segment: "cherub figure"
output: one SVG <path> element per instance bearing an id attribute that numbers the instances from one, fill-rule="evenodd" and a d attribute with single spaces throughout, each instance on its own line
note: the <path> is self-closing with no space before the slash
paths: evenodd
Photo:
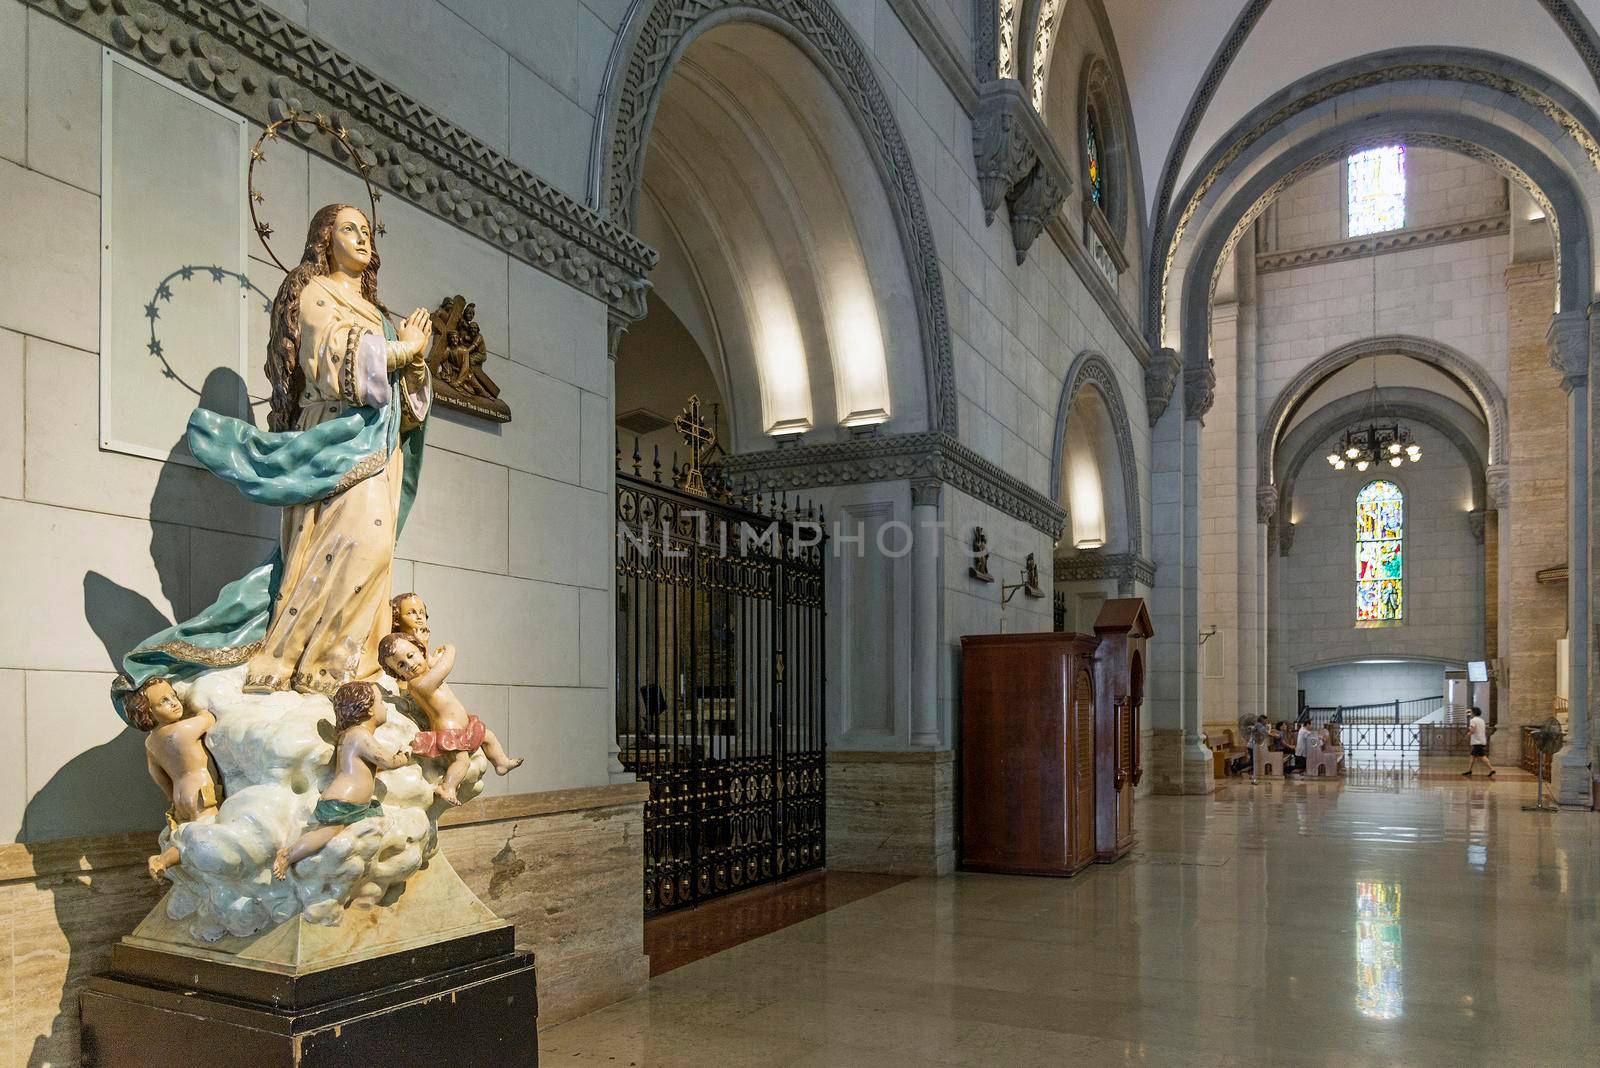
<path id="1" fill-rule="evenodd" d="M 427 608 L 420 596 L 413 591 L 395 596 L 391 601 L 392 615 L 392 630 L 409 638 L 426 656 L 431 639 Z"/>
<path id="2" fill-rule="evenodd" d="M 148 772 L 169 799 L 168 822 L 170 828 L 216 812 L 218 805 L 215 768 L 202 740 L 216 719 L 209 711 L 188 712 L 167 679 L 154 678 L 124 698 L 124 706 L 129 722 L 148 735 L 145 741 Z M 164 871 L 181 863 L 177 846 L 169 845 L 164 851 L 148 860 L 150 878 L 159 880 Z"/>
<path id="3" fill-rule="evenodd" d="M 312 817 L 319 826 L 277 851 L 272 868 L 275 879 L 286 878 L 289 867 L 319 852 L 347 827 L 367 818 L 382 816 L 382 807 L 374 797 L 376 785 L 375 770 L 391 770 L 409 763 L 409 755 L 404 749 L 388 750 L 379 747 L 373 732 L 387 721 L 387 708 L 375 683 L 353 682 L 341 685 L 333 697 L 336 735 L 335 776 L 320 796 Z"/>
<path id="4" fill-rule="evenodd" d="M 428 717 L 431 730 L 419 732 L 412 743 L 412 754 L 419 757 L 451 756 L 444 779 L 435 787 L 434 793 L 450 805 L 459 805 L 458 788 L 469 767 L 471 754 L 481 747 L 497 773 L 503 776 L 523 763 L 523 759 L 509 757 L 494 734 L 477 716 L 469 714 L 445 681 L 455 663 L 455 647 L 445 644 L 429 655 L 404 633 L 396 632 L 383 637 L 379 646 L 379 661 L 387 673 L 406 684 L 412 698 Z"/>

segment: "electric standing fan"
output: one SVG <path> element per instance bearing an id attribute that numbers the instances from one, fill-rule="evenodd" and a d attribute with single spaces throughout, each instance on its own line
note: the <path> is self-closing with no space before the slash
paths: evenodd
<path id="1" fill-rule="evenodd" d="M 1545 770 L 1549 761 L 1565 744 L 1564 730 L 1559 720 L 1552 716 L 1541 726 L 1533 732 L 1533 738 L 1538 756 L 1537 763 L 1537 799 L 1534 804 L 1522 806 L 1524 811 L 1556 811 L 1558 806 L 1545 800 Z"/>

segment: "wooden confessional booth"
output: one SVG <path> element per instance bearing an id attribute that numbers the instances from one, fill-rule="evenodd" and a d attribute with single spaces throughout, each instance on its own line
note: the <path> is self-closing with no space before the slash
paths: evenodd
<path id="1" fill-rule="evenodd" d="M 961 867 L 976 871 L 1069 876 L 1095 861 L 1112 862 L 1131 850 L 1133 795 L 1140 778 L 1139 710 L 1143 699 L 1147 640 L 1154 632 L 1142 598 L 1108 599 L 1095 623 L 1095 636 L 1055 632 L 963 636 Z"/>

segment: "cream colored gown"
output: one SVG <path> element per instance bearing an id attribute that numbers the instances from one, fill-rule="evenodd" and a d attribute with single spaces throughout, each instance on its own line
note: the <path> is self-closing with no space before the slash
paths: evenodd
<path id="1" fill-rule="evenodd" d="M 375 453 L 347 476 L 348 486 L 319 501 L 283 509 L 281 539 L 285 569 L 262 648 L 250 661 L 245 689 L 255 692 L 286 690 L 332 694 L 343 682 L 376 680 L 382 672 L 377 660 L 377 643 L 391 628 L 391 578 L 404 460 L 398 447 L 386 456 Z M 402 430 L 419 424 L 427 415 L 431 394 L 427 368 L 407 363 L 396 396 L 390 397 L 387 371 L 405 362 L 396 342 L 385 342 L 381 314 L 366 300 L 346 296 L 316 277 L 302 290 L 299 357 L 305 380 L 297 429 L 307 429 L 347 411 L 355 404 L 391 402 L 401 404 Z"/>

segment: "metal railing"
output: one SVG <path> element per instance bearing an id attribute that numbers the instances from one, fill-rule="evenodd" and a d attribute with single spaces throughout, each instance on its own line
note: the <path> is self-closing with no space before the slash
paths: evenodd
<path id="1" fill-rule="evenodd" d="M 1464 725 L 1421 722 L 1444 707 L 1444 695 L 1435 695 L 1411 700 L 1353 705 L 1304 706 L 1299 717 L 1318 731 L 1331 722 L 1338 725 L 1343 746 L 1348 750 L 1383 750 L 1453 753 L 1459 746 L 1458 734 L 1465 738 Z"/>

